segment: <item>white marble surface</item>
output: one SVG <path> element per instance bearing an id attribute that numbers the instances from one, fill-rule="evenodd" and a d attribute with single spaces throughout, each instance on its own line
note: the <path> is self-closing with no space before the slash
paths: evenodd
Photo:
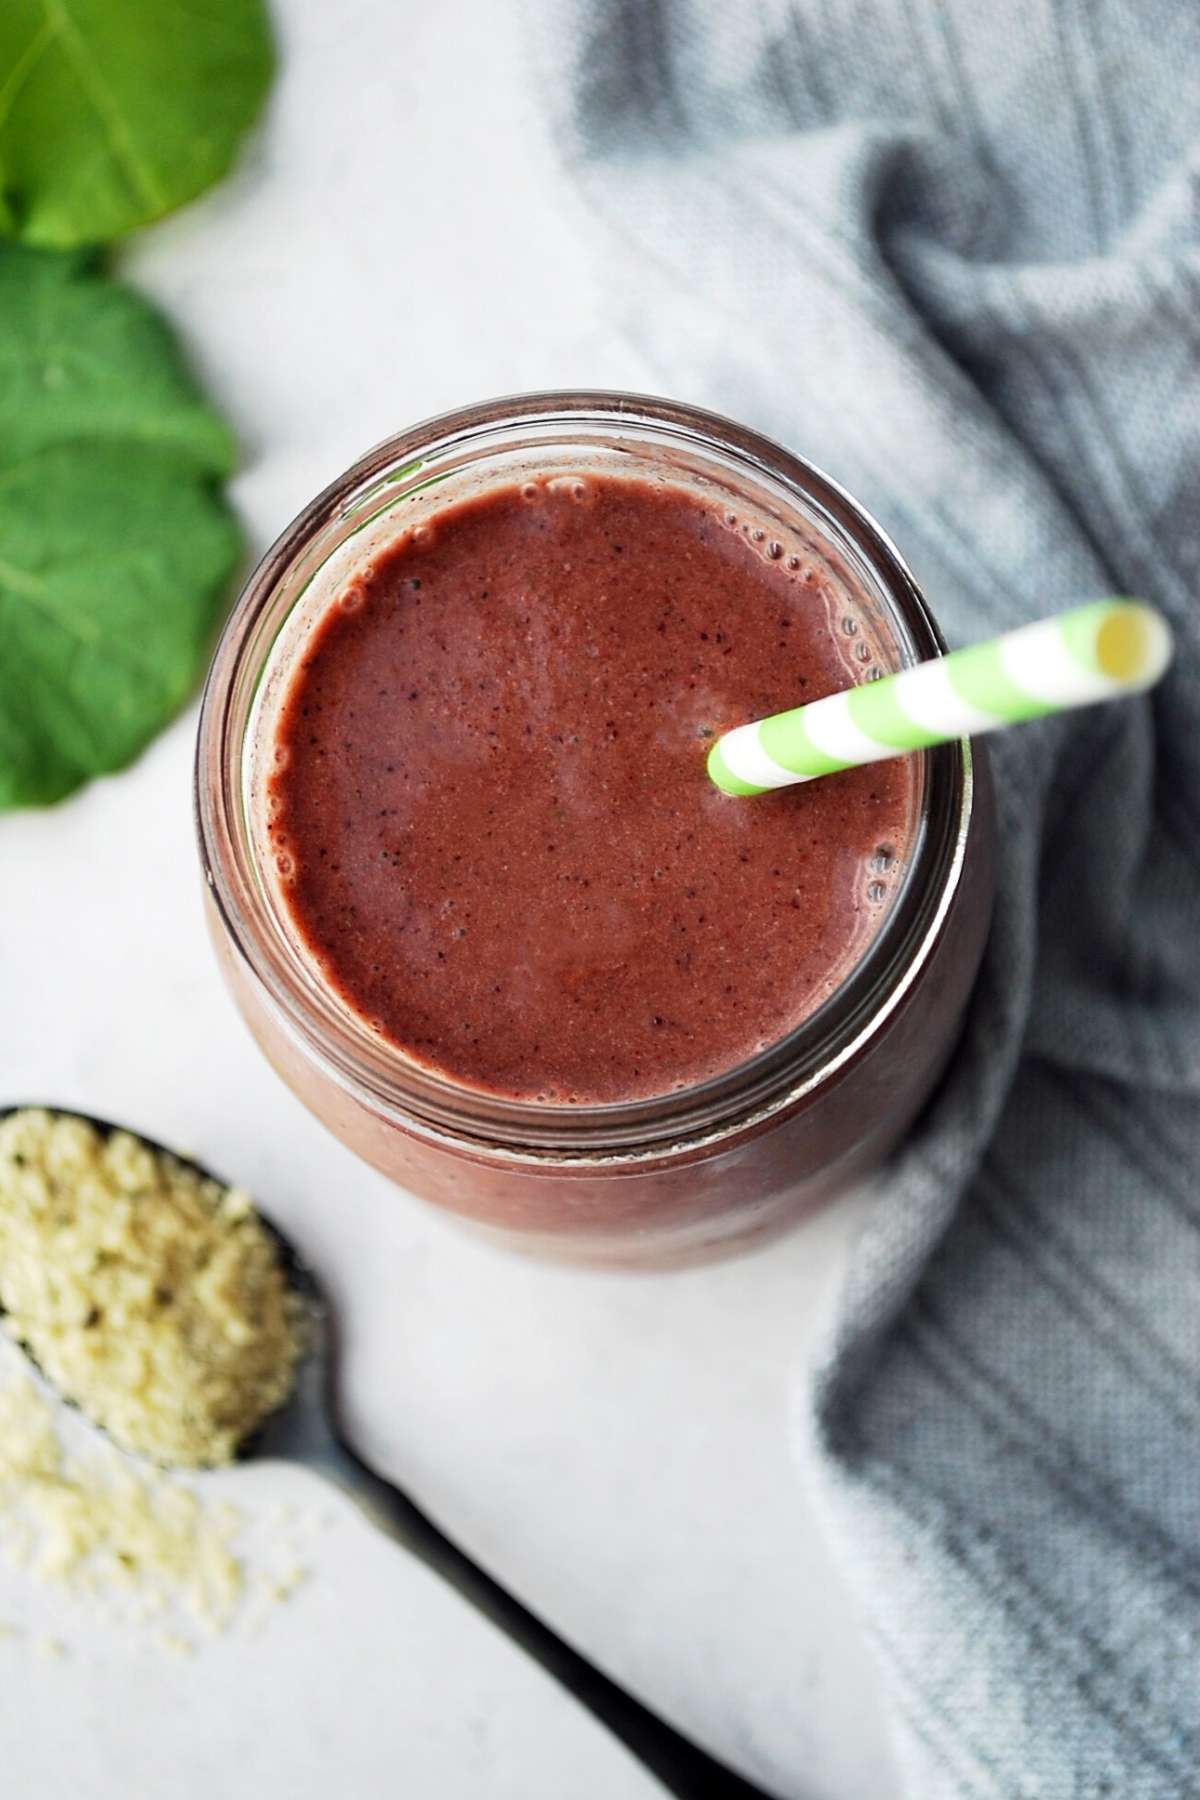
<path id="1" fill-rule="evenodd" d="M 794 1384 L 856 1217 L 850 1204 L 779 1245 L 733 1264 L 656 1279 L 555 1273 L 481 1247 L 360 1166 L 305 1115 L 257 1056 L 217 981 L 201 923 L 188 805 L 191 712 L 130 771 L 49 812 L 0 820 L 0 1098 L 72 1103 L 177 1142 L 248 1183 L 323 1271 L 348 1324 L 347 1413 L 360 1444 L 517 1591 L 614 1674 L 720 1753 L 796 1800 L 887 1800 L 894 1794 L 871 1671 L 787 1449 L 787 1415 Z M 266 127 L 233 181 L 126 252 L 124 269 L 166 304 L 246 448 L 234 495 L 256 554 L 316 488 L 389 428 L 486 394 L 549 385 L 654 385 L 654 374 L 607 331 L 574 214 L 524 108 L 516 26 L 503 3 L 291 0 L 280 9 L 284 64 Z M 316 1800 L 333 1792 L 350 1800 L 636 1800 L 659 1790 L 601 1730 L 456 1598 L 337 1503 L 310 1582 L 253 1643 L 220 1640 L 186 1663 L 92 1625 L 19 1575 L 0 1570 L 0 1618 L 65 1640 L 65 1660 L 37 1658 L 27 1637 L 0 1641 L 0 1760 L 12 1800 Z M 251 1506 L 316 1498 L 311 1477 L 273 1468 L 211 1478 Z"/>

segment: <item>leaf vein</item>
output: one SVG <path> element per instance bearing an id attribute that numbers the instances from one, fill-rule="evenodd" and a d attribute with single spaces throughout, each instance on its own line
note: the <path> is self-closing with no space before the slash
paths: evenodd
<path id="1" fill-rule="evenodd" d="M 19 95 L 44 52 L 53 41 L 55 35 L 53 25 L 48 17 L 44 17 L 42 25 L 32 36 L 22 52 L 15 60 L 3 85 L 0 89 L 0 128 L 6 122 Z"/>

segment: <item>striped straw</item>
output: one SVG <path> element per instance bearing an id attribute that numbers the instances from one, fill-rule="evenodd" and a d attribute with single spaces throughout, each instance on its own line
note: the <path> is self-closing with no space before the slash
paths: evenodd
<path id="1" fill-rule="evenodd" d="M 727 794 L 750 795 L 967 736 L 985 733 L 1035 717 L 1147 689 L 1163 675 L 1172 654 L 1170 626 L 1158 611 L 1135 600 L 1107 599 L 1086 605 L 985 642 L 725 733 L 710 749 L 707 766 L 712 781 Z"/>

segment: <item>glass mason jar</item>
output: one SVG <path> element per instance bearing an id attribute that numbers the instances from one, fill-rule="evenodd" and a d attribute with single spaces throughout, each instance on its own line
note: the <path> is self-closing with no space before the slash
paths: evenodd
<path id="1" fill-rule="evenodd" d="M 901 668 L 945 649 L 913 578 L 884 534 L 844 491 L 801 459 L 744 427 L 691 407 L 616 393 L 552 393 L 483 403 L 417 426 L 378 445 L 299 514 L 253 573 L 219 641 L 203 697 L 196 763 L 196 811 L 211 931 L 225 977 L 259 1045 L 288 1086 L 352 1150 L 408 1190 L 521 1248 L 562 1259 L 636 1265 L 689 1261 L 770 1232 L 863 1177 L 897 1143 L 930 1093 L 950 1054 L 977 968 L 988 923 L 993 885 L 993 829 L 989 789 L 979 750 L 965 741 L 916 756 L 916 817 L 907 869 L 879 929 L 831 996 L 788 1036 L 719 1076 L 657 1098 L 573 1106 L 504 1099 L 458 1085 L 379 1040 L 325 984 L 298 944 L 270 879 L 256 819 L 264 776 L 265 713 L 340 580 L 405 521 L 494 482 L 591 469 L 666 476 L 766 522 L 824 540 L 861 590 L 877 665 Z"/>

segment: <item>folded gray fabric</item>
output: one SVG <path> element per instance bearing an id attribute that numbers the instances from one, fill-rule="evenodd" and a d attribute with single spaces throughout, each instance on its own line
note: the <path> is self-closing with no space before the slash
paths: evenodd
<path id="1" fill-rule="evenodd" d="M 1178 665 L 1153 698 L 1033 726 L 994 740 L 1002 849 L 999 909 L 964 1040 L 944 1088 L 890 1173 L 851 1270 L 826 1362 L 805 1389 L 801 1444 L 882 1664 L 909 1794 L 1051 1800 L 1161 1800 L 1200 1795 L 1200 469 L 1200 20 L 1194 0 L 667 0 L 561 0 L 538 19 L 540 89 L 613 273 L 614 310 L 671 393 L 731 412 L 798 448 L 847 484 L 898 538 L 952 642 L 964 642 L 1091 596 L 1136 593 L 1167 609 L 1179 637 Z"/>

